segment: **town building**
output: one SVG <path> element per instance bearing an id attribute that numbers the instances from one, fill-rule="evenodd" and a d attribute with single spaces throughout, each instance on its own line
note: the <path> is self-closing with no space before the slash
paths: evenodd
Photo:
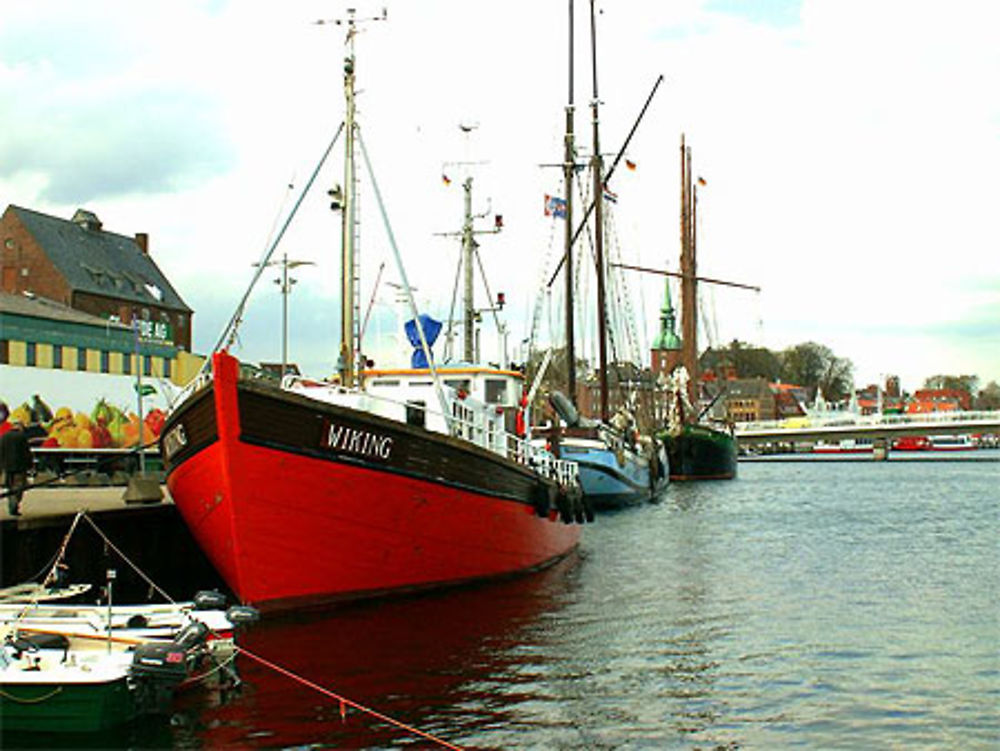
<path id="1" fill-rule="evenodd" d="M 105 231 L 94 213 L 80 209 L 69 221 L 15 206 L 8 206 L 0 221 L 0 398 L 12 407 L 38 393 L 50 403 L 88 411 L 98 398 L 112 399 L 124 406 L 134 404 L 136 379 L 146 379 L 146 389 L 156 389 L 158 406 L 165 406 L 170 391 L 182 388 L 197 372 L 204 360 L 190 353 L 192 313 L 149 255 L 148 236 L 141 233 L 131 237 Z"/>
<path id="2" fill-rule="evenodd" d="M 2 259 L 0 290 L 16 295 L 25 294 L 58 302 L 67 307 L 110 321 L 132 326 L 134 321 L 142 340 L 190 351 L 192 313 L 150 256 L 148 234 L 122 235 L 105 230 L 102 223 L 93 212 L 79 208 L 69 221 L 10 204 L 0 218 L 0 252 Z"/>

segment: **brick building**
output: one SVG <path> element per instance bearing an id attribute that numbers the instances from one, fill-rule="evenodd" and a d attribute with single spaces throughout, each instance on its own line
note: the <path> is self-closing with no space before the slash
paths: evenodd
<path id="1" fill-rule="evenodd" d="M 150 256 L 148 234 L 126 236 L 106 231 L 95 213 L 80 208 L 69 221 L 10 204 L 0 218 L 0 256 L 2 263 L 0 290 L 17 295 L 27 294 L 53 301 L 104 320 L 131 325 L 136 319 L 142 340 L 190 351 L 192 313 Z"/>

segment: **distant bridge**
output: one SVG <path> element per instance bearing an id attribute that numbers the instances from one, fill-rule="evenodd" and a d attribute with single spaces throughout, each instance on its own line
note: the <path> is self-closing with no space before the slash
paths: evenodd
<path id="1" fill-rule="evenodd" d="M 904 415 L 875 415 L 861 416 L 848 413 L 827 415 L 822 417 L 805 416 L 775 421 L 740 423 L 735 424 L 735 436 L 740 444 L 745 446 L 768 443 L 788 443 L 818 441 L 836 441 L 853 438 L 886 439 L 911 436 L 940 435 L 959 435 L 985 433 L 1000 433 L 1000 411 L 957 411 Z"/>

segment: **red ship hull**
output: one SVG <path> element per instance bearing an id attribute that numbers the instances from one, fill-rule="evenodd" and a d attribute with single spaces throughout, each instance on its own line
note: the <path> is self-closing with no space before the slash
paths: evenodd
<path id="1" fill-rule="evenodd" d="M 546 499 L 554 497 L 554 484 L 512 461 L 456 439 L 333 405 L 327 405 L 239 381 L 237 360 L 225 354 L 216 354 L 213 384 L 183 404 L 171 417 L 163 431 L 169 493 L 193 535 L 234 593 L 243 601 L 270 610 L 449 585 L 532 570 L 554 562 L 572 550 L 579 541 L 580 526 L 563 523 Z M 349 451 L 327 439 L 340 425 L 360 436 Z"/>

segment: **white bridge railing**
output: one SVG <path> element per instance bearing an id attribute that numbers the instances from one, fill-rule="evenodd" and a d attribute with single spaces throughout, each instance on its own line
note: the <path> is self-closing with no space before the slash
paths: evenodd
<path id="1" fill-rule="evenodd" d="M 736 435 L 763 433 L 793 433 L 804 430 L 811 432 L 825 428 L 844 428 L 875 429 L 889 426 L 925 428 L 933 429 L 937 427 L 967 426 L 971 428 L 1000 425 L 1000 410 L 987 411 L 949 412 L 928 412 L 910 415 L 857 415 L 850 413 L 796 417 L 787 418 L 783 420 L 763 420 L 756 422 L 738 422 L 735 426 Z"/>

